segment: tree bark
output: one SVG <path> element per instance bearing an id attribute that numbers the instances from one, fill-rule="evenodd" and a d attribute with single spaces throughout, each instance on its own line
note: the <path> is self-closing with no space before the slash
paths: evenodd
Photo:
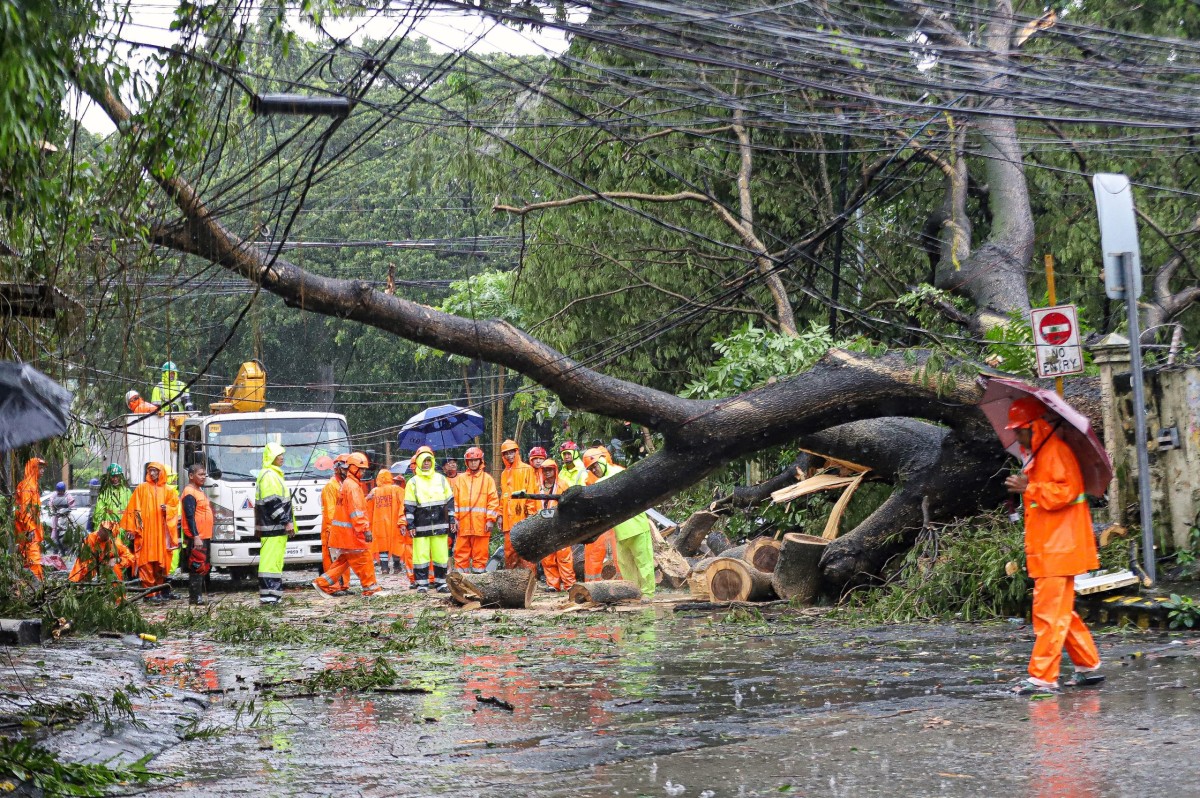
<path id="1" fill-rule="evenodd" d="M 583 583 L 577 583 L 568 590 L 568 599 L 577 604 L 595 603 L 600 604 L 613 604 L 641 600 L 642 592 L 639 586 L 635 583 L 623 580 L 607 580 Z"/>
<path id="2" fill-rule="evenodd" d="M 477 602 L 483 607 L 518 608 L 528 608 L 531 604 L 536 581 L 534 572 L 524 567 L 481 574 L 466 574 L 460 571 L 453 572 L 447 578 L 447 583 L 450 588 L 452 599 L 460 605 Z"/>
<path id="3" fill-rule="evenodd" d="M 796 533 L 789 533 L 784 536 L 778 562 L 772 576 L 772 583 L 775 593 L 782 599 L 791 599 L 802 604 L 811 604 L 818 594 L 821 578 L 820 561 L 829 542 L 820 537 Z"/>
<path id="4" fill-rule="evenodd" d="M 702 544 L 714 525 L 720 519 L 717 514 L 707 511 L 699 511 L 692 514 L 669 539 L 679 553 L 684 556 L 695 556 L 700 550 Z"/>

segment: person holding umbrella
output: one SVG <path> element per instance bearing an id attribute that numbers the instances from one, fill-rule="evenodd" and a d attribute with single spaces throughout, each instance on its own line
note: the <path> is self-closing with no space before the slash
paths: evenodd
<path id="1" fill-rule="evenodd" d="M 1084 478 L 1077 456 L 1046 419 L 1047 406 L 1031 395 L 1012 401 L 1008 408 L 1006 430 L 1013 431 L 1026 461 L 1020 472 L 1009 476 L 1005 483 L 1008 490 L 1021 496 L 1025 512 L 1025 545 L 1028 574 L 1035 582 L 1032 613 L 1036 639 L 1028 668 L 1029 676 L 1012 689 L 1019 695 L 1038 695 L 1058 692 L 1061 660 L 1064 647 L 1075 668 L 1066 685 L 1074 687 L 1099 684 L 1105 677 L 1099 674 L 1100 656 L 1090 633 L 1074 608 L 1074 577 L 1100 566 L 1084 486 Z"/>

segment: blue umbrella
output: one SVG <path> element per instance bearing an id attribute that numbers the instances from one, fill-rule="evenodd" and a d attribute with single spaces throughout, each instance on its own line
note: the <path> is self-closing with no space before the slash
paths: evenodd
<path id="1" fill-rule="evenodd" d="M 437 451 L 464 446 L 477 436 L 482 434 L 484 427 L 483 417 L 476 412 L 453 405 L 442 405 L 426 409 L 409 419 L 400 430 L 398 437 L 399 448 L 404 451 L 414 451 L 422 446 L 428 446 Z"/>
<path id="2" fill-rule="evenodd" d="M 0 451 L 8 451 L 29 443 L 63 434 L 68 426 L 72 395 L 58 384 L 28 364 L 0 361 Z"/>

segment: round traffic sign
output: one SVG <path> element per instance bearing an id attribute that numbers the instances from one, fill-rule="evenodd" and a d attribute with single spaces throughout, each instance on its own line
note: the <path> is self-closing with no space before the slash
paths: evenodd
<path id="1" fill-rule="evenodd" d="M 1049 344 L 1057 346 L 1066 343 L 1071 337 L 1073 332 L 1071 322 L 1067 315 L 1056 311 L 1046 314 L 1039 323 L 1039 333 L 1042 339 Z"/>

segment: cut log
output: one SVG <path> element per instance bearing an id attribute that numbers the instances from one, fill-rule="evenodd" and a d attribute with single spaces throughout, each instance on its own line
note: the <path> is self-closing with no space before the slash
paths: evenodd
<path id="1" fill-rule="evenodd" d="M 740 558 L 721 557 L 715 559 L 708 567 L 706 571 L 709 592 L 712 601 L 761 601 L 773 596 L 770 576 L 757 570 Z"/>
<path id="2" fill-rule="evenodd" d="M 452 599 L 459 604 L 465 605 L 471 602 L 478 602 L 482 607 L 519 608 L 528 608 L 531 603 L 536 583 L 535 572 L 525 568 L 514 568 L 482 574 L 452 573 L 447 579 Z"/>
<path id="3" fill-rule="evenodd" d="M 602 580 L 606 581 L 619 580 L 621 575 L 618 567 L 613 560 L 610 558 L 605 560 L 601 572 Z"/>
<path id="4" fill-rule="evenodd" d="M 767 574 L 771 574 L 775 571 L 782 545 L 780 541 L 765 536 L 754 539 L 748 543 L 743 558 L 756 569 Z"/>
<path id="5" fill-rule="evenodd" d="M 595 603 L 602 604 L 617 604 L 623 602 L 641 600 L 642 592 L 639 586 L 635 583 L 623 580 L 607 580 L 583 583 L 577 583 L 568 590 L 568 599 L 577 604 Z"/>
<path id="6" fill-rule="evenodd" d="M 705 543 L 712 556 L 718 556 L 731 547 L 732 543 L 724 533 L 718 530 L 713 530 L 705 539 Z"/>
<path id="7" fill-rule="evenodd" d="M 693 556 L 698 552 L 705 539 L 719 518 L 717 514 L 707 511 L 700 511 L 693 513 L 680 527 L 670 540 L 678 552 L 684 556 Z"/>
<path id="8" fill-rule="evenodd" d="M 691 569 L 687 561 L 676 548 L 672 546 L 656 531 L 652 531 L 652 536 L 655 568 L 662 576 L 661 580 L 656 578 L 656 582 L 670 588 L 679 588 L 685 585 Z"/>
<path id="9" fill-rule="evenodd" d="M 744 560 L 745 552 L 747 548 L 747 544 L 743 543 L 736 546 L 726 548 L 719 556 Z"/>
<path id="10" fill-rule="evenodd" d="M 688 578 L 688 585 L 690 594 L 699 600 L 705 601 L 709 600 L 710 596 L 707 578 L 706 570 L 717 558 L 708 558 L 699 561 L 693 565 L 692 571 Z"/>
<path id="11" fill-rule="evenodd" d="M 829 543 L 825 538 L 799 533 L 789 533 L 784 536 L 776 568 L 772 577 L 773 588 L 780 599 L 790 599 L 803 604 L 811 604 L 817 596 L 821 578 L 819 563 Z"/>

